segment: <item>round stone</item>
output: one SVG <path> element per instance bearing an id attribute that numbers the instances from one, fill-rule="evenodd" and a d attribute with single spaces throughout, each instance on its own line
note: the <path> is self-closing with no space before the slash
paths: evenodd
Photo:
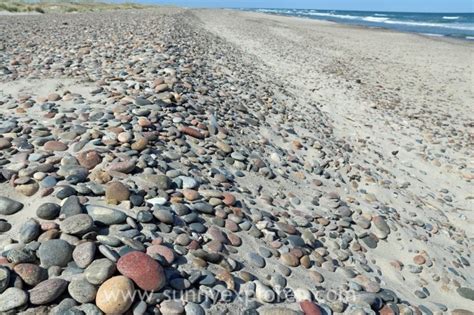
<path id="1" fill-rule="evenodd" d="M 80 152 L 77 156 L 77 159 L 80 165 L 90 170 L 102 162 L 102 159 L 99 153 L 94 150 L 87 150 L 89 151 L 84 151 Z"/>
<path id="2" fill-rule="evenodd" d="M 127 217 L 125 213 L 121 211 L 106 207 L 93 205 L 88 205 L 86 206 L 88 214 L 92 217 L 94 221 L 100 223 L 104 225 L 110 225 L 123 223 Z"/>
<path id="3" fill-rule="evenodd" d="M 96 304 L 101 311 L 107 314 L 123 314 L 131 307 L 133 300 L 134 287 L 133 282 L 129 279 L 123 276 L 116 276 L 109 279 L 102 284 L 99 288 L 96 295 Z"/>
<path id="4" fill-rule="evenodd" d="M 9 215 L 13 214 L 17 212 L 23 208 L 23 204 L 19 202 L 9 198 L 0 196 L 0 215 Z"/>
<path id="5" fill-rule="evenodd" d="M 470 288 L 466 287 L 461 287 L 457 289 L 457 293 L 464 298 L 474 301 L 474 290 Z"/>
<path id="6" fill-rule="evenodd" d="M 14 270 L 17 275 L 28 285 L 35 286 L 42 281 L 47 279 L 47 270 L 38 266 L 34 264 L 28 263 L 23 263 L 15 265 Z"/>
<path id="7" fill-rule="evenodd" d="M 102 283 L 108 279 L 115 273 L 116 267 L 113 262 L 106 258 L 104 258 L 95 260 L 88 266 L 84 272 L 85 277 L 89 283 L 97 285 Z"/>
<path id="8" fill-rule="evenodd" d="M 322 315 L 322 312 L 318 305 L 309 300 L 304 300 L 300 302 L 300 305 L 302 311 L 303 311 L 305 315 Z"/>
<path id="9" fill-rule="evenodd" d="M 30 218 L 25 221 L 22 225 L 19 232 L 19 240 L 25 244 L 30 242 L 36 240 L 40 233 L 40 224 L 34 219 Z"/>
<path id="10" fill-rule="evenodd" d="M 75 248 L 72 254 L 72 256 L 74 261 L 79 268 L 86 268 L 94 259 L 95 254 L 96 250 L 96 245 L 92 242 L 86 242 L 78 244 Z"/>
<path id="11" fill-rule="evenodd" d="M 281 255 L 281 259 L 284 264 L 291 267 L 295 267 L 299 265 L 300 263 L 299 259 L 294 255 L 290 253 L 285 253 Z"/>
<path id="12" fill-rule="evenodd" d="M 158 209 L 153 212 L 153 215 L 160 221 L 166 224 L 173 224 L 174 220 L 174 216 L 172 212 L 168 210 L 164 209 Z"/>
<path id="13" fill-rule="evenodd" d="M 39 184 L 36 182 L 32 182 L 30 183 L 21 185 L 17 185 L 15 188 L 16 191 L 28 197 L 34 195 L 39 189 Z"/>
<path id="14" fill-rule="evenodd" d="M 265 259 L 258 254 L 253 252 L 248 253 L 248 257 L 250 264 L 259 268 L 261 268 L 265 267 Z"/>
<path id="15" fill-rule="evenodd" d="M 107 203 L 112 204 L 117 204 L 121 202 L 121 201 L 128 200 L 130 196 L 130 192 L 127 186 L 120 182 L 113 182 L 108 184 L 106 190 L 105 195 Z"/>
<path id="16" fill-rule="evenodd" d="M 27 304 L 28 300 L 28 296 L 26 292 L 22 290 L 15 287 L 12 287 L 5 290 L 0 296 L 0 313 L 6 313 L 14 310 L 17 308 Z"/>
<path id="17" fill-rule="evenodd" d="M 137 286 L 146 291 L 159 291 L 166 283 L 166 277 L 163 269 L 160 264 L 145 253 L 134 251 L 122 256 L 117 263 L 117 268 L 120 273 L 134 281 Z"/>
<path id="18" fill-rule="evenodd" d="M 179 315 L 184 313 L 184 308 L 181 302 L 180 301 L 172 300 L 164 300 L 160 305 L 160 312 L 164 315 Z"/>
<path id="19" fill-rule="evenodd" d="M 32 304 L 39 305 L 47 304 L 53 301 L 59 297 L 66 289 L 68 285 L 68 281 L 58 278 L 52 278 L 54 279 L 49 279 L 42 282 L 29 291 L 30 301 Z"/>
<path id="20" fill-rule="evenodd" d="M 199 304 L 192 302 L 188 302 L 185 307 L 185 313 L 191 315 L 205 315 L 205 311 L 204 310 Z"/>
<path id="21" fill-rule="evenodd" d="M 78 214 L 76 215 L 70 216 L 60 223 L 60 228 L 62 232 L 69 234 L 74 234 L 81 235 L 86 233 L 92 229 L 93 225 L 93 219 L 87 214 Z"/>
<path id="22" fill-rule="evenodd" d="M 12 227 L 11 224 L 6 221 L 0 219 L 0 233 L 8 232 L 11 228 Z"/>
<path id="23" fill-rule="evenodd" d="M 3 266 L 0 266 L 0 293 L 1 293 L 8 287 L 10 280 L 10 270 L 7 268 Z"/>
<path id="24" fill-rule="evenodd" d="M 69 283 L 68 290 L 69 293 L 73 299 L 80 303 L 86 303 L 94 301 L 96 296 L 97 290 L 92 284 L 83 279 L 79 279 L 77 280 L 73 280 Z"/>
<path id="25" fill-rule="evenodd" d="M 53 220 L 57 218 L 60 212 L 61 208 L 59 205 L 52 203 L 45 203 L 38 207 L 36 214 L 39 218 L 46 220 Z"/>
<path id="26" fill-rule="evenodd" d="M 59 141 L 55 141 L 51 140 L 51 141 L 46 142 L 43 147 L 44 150 L 49 151 L 64 151 L 68 149 L 67 145 Z"/>
<path id="27" fill-rule="evenodd" d="M 11 147 L 11 143 L 8 139 L 2 138 L 0 138 L 0 150 L 2 150 L 7 149 Z"/>
<path id="28" fill-rule="evenodd" d="M 38 255 L 40 259 L 42 267 L 48 268 L 52 266 L 56 266 L 65 267 L 71 261 L 72 257 L 72 248 L 70 244 L 65 241 L 60 239 L 51 239 L 41 244 L 38 251 Z"/>
<path id="29" fill-rule="evenodd" d="M 155 255 L 159 255 L 163 257 L 166 261 L 168 264 L 172 264 L 173 260 L 174 262 L 175 256 L 174 251 L 170 248 L 163 245 L 152 245 L 146 249 L 146 253 L 150 256 L 152 257 Z"/>
<path id="30" fill-rule="evenodd" d="M 253 282 L 256 284 L 255 289 L 255 296 L 258 301 L 262 303 L 271 303 L 275 302 L 276 295 L 274 291 L 272 289 L 265 285 L 261 282 L 257 280 Z"/>

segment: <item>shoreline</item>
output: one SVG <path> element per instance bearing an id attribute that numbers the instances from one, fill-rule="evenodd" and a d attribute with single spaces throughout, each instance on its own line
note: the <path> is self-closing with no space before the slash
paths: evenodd
<path id="1" fill-rule="evenodd" d="M 252 12 L 261 14 L 281 16 L 283 17 L 298 18 L 306 19 L 324 22 L 330 23 L 334 23 L 340 25 L 344 25 L 354 27 L 358 27 L 370 29 L 379 29 L 391 31 L 408 34 L 414 34 L 423 35 L 431 37 L 440 37 L 450 39 L 470 42 L 474 42 L 474 36 L 458 37 L 449 35 L 424 33 L 419 31 L 406 31 L 388 27 L 380 26 L 376 26 L 364 25 L 353 23 L 341 21 L 335 21 L 327 20 L 323 18 L 314 18 L 307 16 L 295 16 L 287 14 L 282 13 L 264 12 L 256 11 L 260 9 L 246 9 L 228 9 L 230 10 L 234 10 L 246 12 Z M 394 13 L 404 13 L 402 12 L 391 12 Z M 364 11 L 354 11 L 357 12 L 366 12 Z"/>

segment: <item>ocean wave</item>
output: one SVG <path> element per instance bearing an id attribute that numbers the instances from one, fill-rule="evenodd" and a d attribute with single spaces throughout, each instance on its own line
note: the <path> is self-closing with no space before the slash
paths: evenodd
<path id="1" fill-rule="evenodd" d="M 420 33 L 423 35 L 433 37 L 443 37 L 445 36 L 441 34 L 425 33 Z"/>
<path id="2" fill-rule="evenodd" d="M 267 13 L 284 14 L 309 17 L 314 16 L 314 18 L 319 17 L 323 19 L 335 19 L 358 22 L 381 24 L 392 25 L 396 25 L 414 28 L 421 28 L 417 31 L 421 31 L 425 28 L 432 29 L 433 31 L 437 28 L 440 29 L 451 30 L 459 32 L 474 32 L 474 23 L 468 23 L 456 22 L 462 16 L 445 16 L 439 15 L 437 21 L 418 21 L 418 17 L 408 15 L 397 17 L 399 16 L 393 14 L 373 13 L 366 12 L 371 15 L 357 15 L 345 14 L 351 12 L 343 12 L 333 11 L 323 12 L 313 9 L 309 10 L 301 9 L 257 9 L 257 11 Z M 442 18 L 447 21 L 442 22 L 438 19 Z M 445 33 L 446 31 L 439 30 L 439 32 Z M 431 34 L 431 30 L 427 32 Z"/>
<path id="3" fill-rule="evenodd" d="M 344 19 L 359 19 L 361 18 L 357 16 L 347 15 L 341 15 L 329 13 L 313 12 L 307 12 L 304 14 L 310 15 L 328 17 L 332 17 Z"/>
<path id="4" fill-rule="evenodd" d="M 372 22 L 384 22 L 389 20 L 389 18 L 379 17 L 374 17 L 368 16 L 370 17 L 363 17 L 362 20 Z"/>
<path id="5" fill-rule="evenodd" d="M 383 23 L 392 24 L 403 25 L 414 26 L 431 27 L 435 27 L 451 29 L 460 30 L 470 31 L 474 31 L 474 25 L 472 26 L 463 25 L 457 24 L 446 24 L 436 23 L 416 22 L 404 21 L 392 20 L 388 20 L 383 22 Z"/>
<path id="6" fill-rule="evenodd" d="M 437 27 L 449 29 L 469 31 L 474 31 L 474 25 L 456 24 L 437 23 L 421 22 L 409 21 L 393 20 L 389 18 L 385 17 L 363 16 L 357 16 L 337 14 L 332 13 L 314 12 L 307 12 L 303 14 L 308 15 L 326 17 L 345 19 L 352 20 L 362 20 L 368 22 L 381 23 L 401 25 L 411 26 L 430 27 Z"/>

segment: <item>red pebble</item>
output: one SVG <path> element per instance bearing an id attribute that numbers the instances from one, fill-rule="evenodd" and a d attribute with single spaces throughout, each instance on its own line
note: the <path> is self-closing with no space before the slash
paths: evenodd
<path id="1" fill-rule="evenodd" d="M 117 263 L 117 270 L 123 275 L 133 280 L 137 286 L 146 291 L 159 291 L 166 283 L 166 277 L 162 266 L 155 260 L 146 254 L 138 251 L 134 251 L 122 256 Z"/>
<path id="2" fill-rule="evenodd" d="M 305 315 L 321 315 L 322 313 L 320 307 L 314 303 L 308 300 L 305 300 L 300 302 L 300 306 Z"/>

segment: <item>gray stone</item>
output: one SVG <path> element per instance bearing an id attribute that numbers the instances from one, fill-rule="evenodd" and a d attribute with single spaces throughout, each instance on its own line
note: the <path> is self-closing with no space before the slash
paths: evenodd
<path id="1" fill-rule="evenodd" d="M 28 243 L 32 241 L 37 239 L 37 238 L 40 234 L 41 230 L 40 229 L 40 224 L 34 219 L 30 218 L 25 221 L 22 225 L 19 232 L 19 240 L 24 243 Z"/>
<path id="2" fill-rule="evenodd" d="M 32 304 L 39 305 L 47 304 L 53 301 L 61 295 L 66 289 L 68 285 L 68 282 L 62 279 L 58 278 L 52 278 L 54 279 L 49 279 L 42 282 L 29 291 L 30 301 Z"/>
<path id="3" fill-rule="evenodd" d="M 10 215 L 15 213 L 19 211 L 23 208 L 23 204 L 21 203 L 6 197 L 0 196 L 0 215 Z"/>
<path id="4" fill-rule="evenodd" d="M 6 221 L 2 220 L 0 220 L 0 233 L 8 232 L 11 228 L 12 227 L 11 224 Z"/>
<path id="5" fill-rule="evenodd" d="M 68 290 L 69 293 L 73 299 L 82 304 L 94 301 L 97 291 L 96 287 L 87 281 L 83 279 L 79 279 L 77 280 L 73 280 L 69 283 Z"/>
<path id="6" fill-rule="evenodd" d="M 46 220 L 51 220 L 56 219 L 59 215 L 61 208 L 59 205 L 52 203 L 44 203 L 37 209 L 36 214 L 39 218 Z"/>
<path id="7" fill-rule="evenodd" d="M 116 266 L 113 262 L 106 258 L 102 258 L 104 259 L 99 259 L 94 261 L 88 266 L 84 272 L 84 275 L 89 283 L 97 285 L 104 282 L 113 275 L 116 270 Z"/>
<path id="8" fill-rule="evenodd" d="M 127 216 L 124 212 L 114 209 L 108 207 L 93 205 L 87 205 L 86 207 L 88 214 L 92 217 L 94 221 L 104 225 L 110 225 L 123 223 L 126 220 Z"/>
<path id="9" fill-rule="evenodd" d="M 72 257 L 72 246 L 64 240 L 58 239 L 53 239 L 45 242 L 41 244 L 38 251 L 38 255 L 40 259 L 42 267 L 48 268 L 52 266 L 57 266 L 64 267 L 71 261 Z"/>
<path id="10" fill-rule="evenodd" d="M 474 290 L 470 288 L 466 287 L 460 287 L 457 289 L 457 293 L 461 296 L 467 299 L 472 300 L 474 301 Z"/>
<path id="11" fill-rule="evenodd" d="M 200 202 L 193 205 L 192 204 L 193 209 L 194 209 L 200 212 L 208 214 L 213 214 L 215 210 L 214 209 L 212 205 L 206 202 Z"/>
<path id="12" fill-rule="evenodd" d="M 80 204 L 79 199 L 77 196 L 73 195 L 68 197 L 67 198 L 61 208 L 60 214 L 61 214 L 67 217 L 83 213 L 82 205 Z"/>
<path id="13" fill-rule="evenodd" d="M 95 254 L 96 250 L 96 246 L 95 243 L 91 242 L 86 242 L 79 244 L 75 247 L 73 252 L 72 255 L 74 261 L 79 268 L 86 268 L 94 259 Z"/>
<path id="14" fill-rule="evenodd" d="M 8 287 L 10 279 L 10 270 L 7 268 L 3 266 L 0 266 L 0 293 L 4 292 L 7 287 Z"/>
<path id="15" fill-rule="evenodd" d="M 87 214 L 78 214 L 76 215 L 70 216 L 60 223 L 60 228 L 62 232 L 70 234 L 74 234 L 81 235 L 86 233 L 92 229 L 93 225 L 93 219 Z"/>
<path id="16" fill-rule="evenodd" d="M 205 315 L 205 311 L 204 310 L 199 304 L 191 302 L 188 302 L 185 306 L 185 311 L 186 315 Z"/>
<path id="17" fill-rule="evenodd" d="M 28 303 L 28 296 L 26 292 L 22 290 L 15 287 L 12 287 L 5 290 L 0 296 L 0 312 L 6 312 L 11 311 Z"/>
<path id="18" fill-rule="evenodd" d="M 265 259 L 256 253 L 254 252 L 250 252 L 248 255 L 249 260 L 250 264 L 259 268 L 261 268 L 265 267 L 266 263 L 265 264 Z"/>
<path id="19" fill-rule="evenodd" d="M 174 220 L 174 216 L 172 212 L 168 210 L 164 209 L 158 209 L 153 212 L 153 215 L 160 221 L 166 224 L 173 224 Z"/>

